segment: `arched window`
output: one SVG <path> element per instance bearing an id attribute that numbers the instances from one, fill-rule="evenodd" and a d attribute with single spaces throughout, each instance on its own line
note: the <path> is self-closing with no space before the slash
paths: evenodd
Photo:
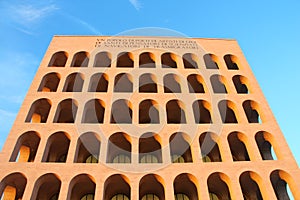
<path id="1" fill-rule="evenodd" d="M 170 153 L 172 160 L 173 163 L 178 163 L 193 162 L 190 145 L 190 138 L 187 134 L 181 133 L 175 133 L 173 134 L 172 134 L 169 140 L 170 149 Z"/>
<path id="2" fill-rule="evenodd" d="M 123 53 L 119 53 L 117 59 L 117 67 L 130 67 L 130 68 L 134 67 L 134 58 L 132 53 L 128 52 L 121 52 Z"/>
<path id="3" fill-rule="evenodd" d="M 175 54 L 171 53 L 165 53 L 161 55 L 161 60 L 162 68 L 177 68 L 177 56 Z"/>
<path id="4" fill-rule="evenodd" d="M 6 200 L 7 199 L 22 199 L 27 182 L 27 179 L 23 174 L 19 173 L 13 173 L 8 175 L 1 180 L 0 187 L 0 199 Z"/>
<path id="5" fill-rule="evenodd" d="M 60 75 L 57 73 L 49 73 L 45 75 L 42 80 L 39 87 L 38 91 L 41 92 L 56 92 L 58 87 L 58 85 L 60 81 Z"/>
<path id="6" fill-rule="evenodd" d="M 201 134 L 199 138 L 200 148 L 203 162 L 221 162 L 222 160 L 219 148 L 218 143 L 217 144 L 218 137 L 216 134 L 208 132 L 205 132 Z"/>
<path id="7" fill-rule="evenodd" d="M 31 106 L 31 107 L 27 116 L 25 122 L 38 123 L 46 123 L 48 118 L 49 113 L 51 106 L 51 101 L 48 99 L 43 98 L 43 99 L 36 100 Z"/>
<path id="8" fill-rule="evenodd" d="M 193 69 L 197 69 L 198 67 L 197 60 L 197 56 L 195 54 L 189 53 L 187 53 L 183 55 L 183 58 L 184 68 Z"/>
<path id="9" fill-rule="evenodd" d="M 125 133 L 119 132 L 110 136 L 108 141 L 107 156 L 107 163 L 131 163 L 131 139 L 129 135 Z"/>
<path id="10" fill-rule="evenodd" d="M 157 80 L 155 75 L 148 73 L 144 74 L 142 74 L 139 78 L 139 92 L 144 93 L 157 93 Z"/>
<path id="11" fill-rule="evenodd" d="M 105 52 L 100 52 L 95 55 L 94 66 L 95 67 L 111 67 L 111 54 L 109 52 L 103 51 Z"/>
<path id="12" fill-rule="evenodd" d="M 283 200 L 296 199 L 296 192 L 298 191 L 295 186 L 295 183 L 293 179 L 289 174 L 284 171 L 280 170 L 276 170 L 271 173 L 270 178 L 275 194 L 278 200 Z M 292 194 L 289 194 L 288 189 L 290 189 Z M 295 187 L 290 187 L 293 186 Z"/>
<path id="13" fill-rule="evenodd" d="M 216 56 L 212 54 L 205 54 L 203 57 L 205 64 L 206 68 L 209 69 L 219 69 L 217 62 L 217 56 Z"/>
<path id="14" fill-rule="evenodd" d="M 91 92 L 107 92 L 108 84 L 108 78 L 107 74 L 103 73 L 97 73 L 93 75 L 92 76 L 90 79 L 89 87 L 88 91 Z"/>
<path id="15" fill-rule="evenodd" d="M 158 124 L 160 121 L 159 117 L 158 104 L 157 102 L 153 100 L 148 99 L 143 101 L 139 104 L 139 123 L 142 124 Z"/>
<path id="16" fill-rule="evenodd" d="M 193 175 L 185 173 L 178 175 L 175 179 L 173 183 L 174 189 L 175 200 L 198 200 L 198 193 L 196 185 L 197 185 L 197 179 Z"/>
<path id="17" fill-rule="evenodd" d="M 215 93 L 227 93 L 227 90 L 225 84 L 225 79 L 224 77 L 220 75 L 215 74 L 211 76 L 210 79 L 214 94 Z"/>
<path id="18" fill-rule="evenodd" d="M 250 161 L 250 156 L 249 158 L 248 152 L 246 146 L 244 142 L 246 141 L 246 137 L 244 134 L 237 132 L 233 132 L 228 135 L 228 141 L 230 148 L 233 160 L 234 161 Z"/>
<path id="19" fill-rule="evenodd" d="M 114 87 L 114 92 L 132 92 L 133 90 L 132 76 L 126 73 L 121 73 L 115 76 Z"/>
<path id="20" fill-rule="evenodd" d="M 186 119 L 185 114 L 184 107 L 182 102 L 178 100 L 171 100 L 166 104 L 167 118 L 167 123 L 174 124 L 186 123 Z"/>
<path id="21" fill-rule="evenodd" d="M 77 103 L 75 100 L 71 99 L 68 99 L 61 101 L 58 106 L 56 112 L 54 120 L 54 123 L 74 123 L 76 117 L 77 109 Z"/>
<path id="22" fill-rule="evenodd" d="M 103 101 L 99 99 L 91 99 L 93 100 L 89 100 L 85 105 L 83 113 L 82 123 L 103 123 L 104 119 L 105 107 L 105 105 Z"/>
<path id="23" fill-rule="evenodd" d="M 68 55 L 67 53 L 63 51 L 59 51 L 52 55 L 52 57 L 48 65 L 48 67 L 65 67 L 66 61 L 67 63 Z"/>
<path id="24" fill-rule="evenodd" d="M 234 110 L 236 109 L 234 103 L 230 101 L 226 100 L 223 100 L 219 102 L 218 106 L 221 117 L 223 123 L 238 123 Z"/>
<path id="25" fill-rule="evenodd" d="M 53 134 L 48 138 L 42 161 L 45 162 L 66 162 L 68 152 L 69 148 L 70 141 L 70 137 L 67 133 L 63 132 L 57 132 Z"/>
<path id="26" fill-rule="evenodd" d="M 123 123 L 128 124 L 132 123 L 132 106 L 130 101 L 124 99 L 120 99 L 116 101 L 112 104 L 111 114 L 111 118 L 110 122 L 113 123 Z"/>
<path id="27" fill-rule="evenodd" d="M 216 199 L 222 200 L 226 200 L 231 199 L 230 191 L 229 190 L 228 185 L 230 184 L 229 182 L 229 178 L 228 176 L 224 174 L 219 172 L 215 172 L 209 176 L 207 182 L 209 195 L 212 200 L 218 200 Z"/>
<path id="28" fill-rule="evenodd" d="M 247 86 L 248 82 L 247 78 L 243 76 L 239 75 L 235 75 L 232 79 L 235 87 L 238 94 L 248 94 L 249 92 L 249 90 Z"/>
<path id="29" fill-rule="evenodd" d="M 98 163 L 98 162 L 100 151 L 101 144 L 99 136 L 95 133 L 91 132 L 87 132 L 79 137 L 77 143 L 76 151 L 74 161 L 76 163 Z"/>
<path id="30" fill-rule="evenodd" d="M 54 199 L 58 199 L 59 193 L 60 193 L 61 181 L 59 177 L 55 174 L 50 173 L 43 175 L 40 177 L 38 179 L 35 183 L 31 198 L 32 199 L 48 199 L 52 200 Z M 56 197 L 58 198 L 53 198 Z"/>
<path id="31" fill-rule="evenodd" d="M 241 187 L 244 199 L 250 199 L 263 200 L 263 196 L 262 196 L 259 185 L 258 186 L 258 181 L 262 181 L 258 174 L 248 171 L 241 174 L 239 180 Z"/>
<path id="32" fill-rule="evenodd" d="M 147 174 L 149 175 L 145 175 L 140 181 L 139 186 L 139 199 L 144 200 L 165 200 L 164 182 L 162 178 L 160 176 L 153 174 Z"/>
<path id="33" fill-rule="evenodd" d="M 69 185 L 69 188 L 67 200 L 79 199 L 82 200 L 94 200 L 95 191 L 96 185 L 95 180 L 91 175 L 85 174 L 82 174 L 78 175 L 72 179 Z"/>
<path id="34" fill-rule="evenodd" d="M 192 106 L 193 108 L 195 123 L 201 124 L 204 123 L 212 123 L 211 115 L 210 113 L 211 107 L 209 103 L 207 101 L 203 100 L 196 100 L 193 104 Z"/>
<path id="35" fill-rule="evenodd" d="M 164 84 L 164 92 L 167 93 L 181 93 L 180 79 L 178 75 L 174 74 L 169 74 L 165 75 L 163 80 Z"/>
<path id="36" fill-rule="evenodd" d="M 71 67 L 86 67 L 88 66 L 89 58 L 89 54 L 87 52 L 83 51 L 79 52 L 78 52 L 74 55 L 71 65 Z"/>
<path id="37" fill-rule="evenodd" d="M 243 102 L 243 107 L 249 123 L 261 123 L 261 119 L 258 111 L 259 107 L 257 103 L 251 100 L 247 100 Z"/>
<path id="38" fill-rule="evenodd" d="M 204 85 L 204 81 L 203 79 L 200 75 L 196 74 L 192 74 L 187 77 L 189 92 L 192 93 L 205 93 Z"/>
<path id="39" fill-rule="evenodd" d="M 255 139 L 260 152 L 261 156 L 263 160 L 276 160 L 277 158 L 276 153 L 275 155 L 275 151 L 273 148 L 272 144 L 274 141 L 273 136 L 269 133 L 261 131 L 257 133 L 256 132 Z"/>
<path id="40" fill-rule="evenodd" d="M 155 65 L 155 58 L 154 54 L 153 54 L 149 52 L 143 52 L 145 53 L 141 53 L 139 57 L 139 67 L 142 68 L 153 68 L 157 67 Z"/>
<path id="41" fill-rule="evenodd" d="M 33 162 L 35 158 L 36 154 L 40 141 L 40 135 L 37 133 L 33 131 L 30 131 L 23 134 L 19 137 L 15 146 L 12 154 L 10 160 L 10 162 Z"/>
<path id="42" fill-rule="evenodd" d="M 160 138 L 157 134 L 151 133 L 146 133 L 142 135 L 139 140 L 139 162 L 142 163 L 162 163 L 162 153 L 161 149 Z"/>
<path id="43" fill-rule="evenodd" d="M 224 59 L 228 69 L 231 70 L 238 70 L 239 68 L 236 62 L 237 62 L 237 60 L 236 56 L 230 55 L 232 54 L 228 54 L 224 56 Z"/>
<path id="44" fill-rule="evenodd" d="M 83 80 L 83 75 L 80 73 L 73 73 L 69 75 L 66 79 L 65 84 L 63 90 L 63 92 L 81 92 L 82 90 L 84 79 Z"/>
<path id="45" fill-rule="evenodd" d="M 125 176 L 120 174 L 117 174 L 113 175 L 108 178 L 107 179 L 104 184 L 104 191 L 103 200 L 129 200 L 131 196 L 131 188 L 129 184 L 129 179 Z"/>

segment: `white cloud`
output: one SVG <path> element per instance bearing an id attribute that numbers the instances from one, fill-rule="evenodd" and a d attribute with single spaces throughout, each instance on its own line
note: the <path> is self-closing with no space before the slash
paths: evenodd
<path id="1" fill-rule="evenodd" d="M 135 7 L 136 10 L 140 10 L 141 9 L 141 5 L 139 1 L 137 0 L 129 0 L 131 4 Z"/>
<path id="2" fill-rule="evenodd" d="M 14 16 L 15 18 L 16 16 L 17 20 L 21 20 L 21 22 L 26 23 L 32 23 L 45 17 L 53 12 L 53 11 L 58 10 L 58 7 L 56 5 L 52 4 L 44 6 L 30 5 L 19 5 L 13 8 Z"/>

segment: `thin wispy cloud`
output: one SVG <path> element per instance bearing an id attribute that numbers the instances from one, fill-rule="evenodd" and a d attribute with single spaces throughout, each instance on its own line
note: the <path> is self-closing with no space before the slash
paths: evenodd
<path id="1" fill-rule="evenodd" d="M 21 5 L 15 6 L 12 8 L 11 9 L 14 14 L 14 18 L 17 20 L 21 20 L 19 22 L 27 24 L 30 23 L 34 23 L 42 19 L 55 11 L 59 9 L 56 5 L 52 4 L 43 6 L 33 5 Z"/>
<path id="2" fill-rule="evenodd" d="M 65 16 L 70 19 L 74 22 L 77 23 L 86 28 L 92 33 L 97 35 L 101 35 L 103 34 L 92 25 L 83 20 L 76 17 L 72 15 L 65 13 L 61 13 Z"/>
<path id="3" fill-rule="evenodd" d="M 139 1 L 137 0 L 129 0 L 130 3 L 134 6 L 136 10 L 140 10 L 141 9 L 141 5 Z"/>

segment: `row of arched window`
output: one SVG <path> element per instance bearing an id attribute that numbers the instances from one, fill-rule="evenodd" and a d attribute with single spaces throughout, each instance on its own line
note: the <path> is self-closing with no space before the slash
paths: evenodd
<path id="1" fill-rule="evenodd" d="M 132 163 L 132 138 L 127 134 L 123 132 L 118 132 L 113 134 L 108 138 L 106 150 L 106 163 Z M 87 132 L 79 137 L 77 141 L 76 150 L 73 163 L 98 163 L 100 155 L 101 141 L 104 142 L 99 135 L 93 132 Z M 42 162 L 66 162 L 68 155 L 71 138 L 69 134 L 63 131 L 54 133 L 48 138 L 42 159 Z M 152 132 L 147 132 L 138 138 L 139 163 L 163 163 L 161 136 Z M 14 149 L 10 158 L 10 162 L 34 162 L 41 138 L 37 132 L 30 131 L 21 135 L 18 139 Z M 168 145 L 170 154 L 171 162 L 176 163 L 192 163 L 196 155 L 192 155 L 193 150 L 191 146 L 192 140 L 186 133 L 176 132 L 169 137 Z M 204 132 L 198 138 L 202 162 L 222 162 L 224 154 L 219 144 L 219 138 L 217 134 L 209 132 Z M 251 157 L 247 150 L 253 150 L 249 143 L 249 138 L 244 134 L 240 132 L 233 132 L 228 135 L 227 140 L 233 161 L 250 161 Z M 276 160 L 277 158 L 273 144 L 276 144 L 272 135 L 266 132 L 261 131 L 255 134 L 255 141 L 258 149 L 261 155 L 262 160 Z"/>
<path id="2" fill-rule="evenodd" d="M 198 64 L 199 62 L 198 58 L 195 54 L 191 53 L 185 53 L 182 57 L 170 52 L 166 52 L 160 56 L 162 68 L 177 68 L 182 59 L 182 61 L 184 68 L 189 69 L 195 69 L 199 68 Z M 93 67 L 111 67 L 112 63 L 112 53 L 105 51 L 103 51 L 96 54 L 94 60 Z M 81 51 L 74 54 L 73 58 L 70 65 L 72 67 L 88 67 L 90 59 L 90 54 L 85 51 Z M 131 68 L 134 67 L 134 57 L 133 53 L 129 52 L 122 52 L 117 55 L 116 60 L 116 67 L 127 67 Z M 139 59 L 138 64 L 140 68 L 155 68 L 157 64 L 155 63 L 157 62 L 154 54 L 150 52 L 144 52 L 139 55 Z M 65 67 L 69 56 L 67 52 L 63 51 L 60 51 L 53 54 L 50 61 L 48 65 L 50 67 Z M 219 69 L 219 61 L 217 56 L 212 54 L 205 54 L 203 57 L 205 65 L 207 69 Z M 237 56 L 228 54 L 223 57 L 228 70 L 237 70 L 239 69 Z"/>
<path id="3" fill-rule="evenodd" d="M 110 123 L 115 124 L 115 123 L 122 124 L 131 124 L 133 115 L 133 107 L 131 102 L 125 99 L 120 99 L 113 102 L 111 106 L 108 107 L 110 111 Z M 147 99 L 140 102 L 138 108 L 139 124 L 157 124 L 162 123 L 160 119 L 160 110 L 161 112 L 160 104 L 156 101 L 151 99 Z M 84 107 L 81 123 L 104 123 L 104 121 L 106 106 L 105 102 L 99 99 L 92 99 L 87 102 Z M 65 99 L 58 104 L 53 123 L 75 123 L 76 116 L 78 108 L 78 104 L 76 100 L 72 99 Z M 27 116 L 25 122 L 38 123 L 46 123 L 49 115 L 52 104 L 50 100 L 45 98 L 37 100 L 32 104 Z M 166 110 L 166 122 L 169 124 L 183 124 L 187 123 L 186 114 L 186 108 L 183 102 L 177 99 L 174 99 L 167 102 L 165 106 Z M 212 117 L 212 108 L 210 102 L 203 100 L 197 100 L 193 102 L 192 106 L 194 117 L 194 123 L 199 124 L 214 123 Z M 231 100 L 221 100 L 218 104 L 219 112 L 223 123 L 239 123 L 239 119 L 236 115 L 237 107 Z M 248 121 L 250 123 L 261 123 L 260 113 L 260 109 L 257 103 L 252 100 L 245 100 L 242 105 Z"/>
<path id="4" fill-rule="evenodd" d="M 103 191 L 101 194 L 96 189 L 97 180 L 91 174 L 80 174 L 71 179 L 67 194 L 67 200 L 71 200 L 75 199 L 82 200 L 94 200 L 95 196 L 104 200 L 127 200 L 131 199 L 131 190 L 130 179 L 126 176 L 122 174 L 115 174 L 108 177 L 105 181 L 103 187 Z M 36 181 L 30 199 L 44 199 L 57 200 L 60 194 L 62 181 L 59 175 L 52 173 L 48 173 L 39 177 Z M 245 199 L 255 199 L 257 200 L 268 199 L 269 194 L 263 193 L 267 180 L 263 180 L 256 172 L 250 171 L 244 171 L 238 178 L 242 194 Z M 165 180 L 160 176 L 156 174 L 147 174 L 139 179 L 139 187 L 138 194 L 140 200 L 165 200 Z M 198 200 L 200 189 L 198 181 L 196 177 L 189 173 L 182 173 L 175 177 L 173 181 L 174 200 Z M 231 178 L 225 174 L 220 172 L 214 172 L 207 177 L 207 187 L 208 191 L 203 192 L 212 200 L 227 200 L 232 198 Z M 27 180 L 26 176 L 21 173 L 15 172 L 3 178 L 0 185 L 0 193 L 3 200 L 10 196 L 10 199 L 21 199 L 25 191 Z M 290 185 L 294 184 L 294 182 L 289 174 L 282 170 L 274 170 L 269 176 L 275 194 L 278 200 L 285 200 L 293 198 L 289 191 Z"/>
<path id="5" fill-rule="evenodd" d="M 163 84 L 158 83 L 157 79 L 155 75 L 151 73 L 146 73 L 139 76 L 139 83 L 138 92 L 143 93 L 158 93 L 158 85 L 163 85 L 164 89 L 164 93 L 181 93 L 183 83 L 179 75 L 172 73 L 166 74 L 163 78 Z M 133 92 L 133 76 L 128 73 L 118 73 L 114 79 L 114 83 L 113 92 L 124 92 L 128 93 Z M 105 73 L 97 73 L 91 76 L 88 88 L 88 92 L 108 92 L 109 76 Z M 81 92 L 83 87 L 84 81 L 84 77 L 82 73 L 75 72 L 67 76 L 62 91 L 65 92 Z M 58 73 L 52 72 L 53 73 L 46 74 L 43 78 L 37 91 L 44 92 L 56 92 L 61 78 Z M 208 92 L 203 78 L 198 74 L 190 74 L 187 78 L 187 86 L 190 93 L 206 93 Z M 215 74 L 210 77 L 212 89 L 214 93 L 228 93 L 228 84 L 224 76 Z M 245 94 L 249 93 L 248 85 L 249 85 L 247 78 L 240 75 L 236 75 L 232 78 L 237 94 Z"/>

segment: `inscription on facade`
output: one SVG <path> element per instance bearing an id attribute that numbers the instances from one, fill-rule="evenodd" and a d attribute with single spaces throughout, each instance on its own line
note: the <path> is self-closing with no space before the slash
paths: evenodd
<path id="1" fill-rule="evenodd" d="M 124 38 L 110 38 L 106 39 L 100 38 L 96 40 L 95 47 L 100 48 L 138 48 L 136 49 L 143 48 L 147 48 L 168 49 L 199 49 L 198 45 L 196 41 L 191 39 L 190 40 L 186 39 L 146 39 Z"/>

